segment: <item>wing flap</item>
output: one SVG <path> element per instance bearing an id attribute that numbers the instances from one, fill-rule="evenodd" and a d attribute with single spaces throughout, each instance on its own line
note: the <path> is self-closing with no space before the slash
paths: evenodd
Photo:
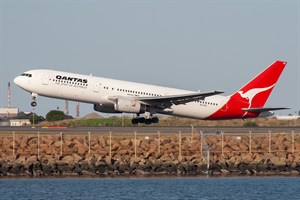
<path id="1" fill-rule="evenodd" d="M 224 93 L 223 91 L 212 91 L 208 92 L 201 92 L 203 93 L 197 92 L 188 94 L 172 95 L 165 96 L 147 97 L 143 97 L 115 96 L 109 96 L 108 99 L 112 101 L 114 101 L 119 98 L 129 99 L 141 102 L 141 103 L 155 108 L 161 110 L 165 110 L 163 109 L 169 108 L 173 105 L 185 104 L 186 103 L 199 100 L 204 100 L 206 96 L 207 97 L 219 94 Z"/>
<path id="2" fill-rule="evenodd" d="M 156 97 L 141 97 L 137 98 L 137 100 L 144 101 L 171 101 L 169 100 L 176 101 L 183 101 L 188 100 L 192 101 L 195 100 L 201 99 L 206 97 L 215 95 L 220 94 L 225 92 L 221 91 L 212 91 L 210 92 L 198 93 L 194 93 L 178 95 L 172 95 Z M 192 100 L 189 99 L 194 99 Z"/>
<path id="3" fill-rule="evenodd" d="M 175 105 L 183 104 L 194 101 L 198 100 L 202 100 L 206 98 L 205 97 L 211 96 L 223 93 L 223 91 L 209 91 L 211 92 L 195 93 L 186 94 L 176 95 L 172 95 L 156 97 L 139 97 L 135 99 L 148 105 L 153 106 L 157 106 L 161 109 L 169 108 L 170 107 L 174 104 Z"/>

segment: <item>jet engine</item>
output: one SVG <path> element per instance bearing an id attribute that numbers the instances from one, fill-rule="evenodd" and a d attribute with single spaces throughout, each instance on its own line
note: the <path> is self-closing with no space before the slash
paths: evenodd
<path id="1" fill-rule="evenodd" d="M 146 105 L 142 104 L 141 103 L 134 100 L 124 99 L 121 98 L 117 99 L 114 105 L 114 109 L 117 111 L 121 112 L 134 113 L 145 113 L 146 109 Z"/>
<path id="2" fill-rule="evenodd" d="M 110 113 L 122 113 L 115 110 L 113 105 L 106 105 L 98 104 L 94 104 L 94 110 L 99 112 Z"/>

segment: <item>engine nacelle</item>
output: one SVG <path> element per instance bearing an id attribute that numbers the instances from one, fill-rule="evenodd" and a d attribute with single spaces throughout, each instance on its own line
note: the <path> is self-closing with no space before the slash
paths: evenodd
<path id="1" fill-rule="evenodd" d="M 113 105 L 112 104 L 110 105 L 94 104 L 94 110 L 99 112 L 110 113 L 121 113 L 115 110 Z"/>
<path id="2" fill-rule="evenodd" d="M 120 99 L 117 99 L 114 105 L 115 110 L 117 111 L 131 113 L 144 113 L 146 110 L 146 105 L 142 104 L 141 103 L 134 100 L 124 99 L 118 98 Z"/>
<path id="3" fill-rule="evenodd" d="M 264 118 L 269 117 L 274 115 L 274 112 L 270 111 L 263 111 L 265 112 L 261 112 L 258 116 L 260 118 Z"/>

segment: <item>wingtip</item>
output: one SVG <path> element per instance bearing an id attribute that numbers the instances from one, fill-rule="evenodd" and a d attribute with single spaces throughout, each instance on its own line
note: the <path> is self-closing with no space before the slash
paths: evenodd
<path id="1" fill-rule="evenodd" d="M 214 93 L 219 94 L 224 93 L 226 91 L 215 90 Z"/>

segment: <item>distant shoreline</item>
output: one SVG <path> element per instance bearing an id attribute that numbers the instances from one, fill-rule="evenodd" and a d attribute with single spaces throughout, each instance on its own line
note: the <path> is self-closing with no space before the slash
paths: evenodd
<path id="1" fill-rule="evenodd" d="M 206 178 L 213 179 L 234 178 L 300 178 L 300 175 L 293 175 L 289 174 L 291 175 L 177 175 L 179 176 L 171 175 L 145 175 L 147 176 L 139 175 L 125 175 L 119 176 L 97 175 L 94 176 L 90 175 L 85 175 L 81 176 L 77 175 L 71 176 L 42 176 L 38 177 L 26 176 L 0 176 L 0 181 L 3 180 L 34 179 L 199 179 L 197 178 L 204 179 L 208 179 Z"/>

